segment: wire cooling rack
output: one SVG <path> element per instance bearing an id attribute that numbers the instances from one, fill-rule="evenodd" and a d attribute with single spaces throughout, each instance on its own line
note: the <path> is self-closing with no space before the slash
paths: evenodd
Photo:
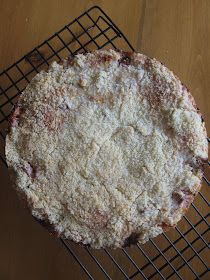
<path id="1" fill-rule="evenodd" d="M 210 183 L 205 175 L 203 189 L 198 195 L 187 214 L 175 229 L 152 240 L 143 245 L 138 245 L 131 248 L 127 248 L 114 250 L 93 250 L 89 248 L 83 248 L 72 242 L 61 239 L 61 241 L 73 258 L 81 268 L 81 274 L 78 279 L 188 279 L 210 279 L 208 263 L 210 234 L 209 223 L 210 218 L 209 209 L 209 198 L 208 187 Z M 45 68 L 54 60 L 59 61 L 64 57 L 89 50 L 105 48 L 115 48 L 129 50 L 134 50 L 126 37 L 100 7 L 94 6 L 85 12 L 23 57 L 0 74 L 0 159 L 6 165 L 4 153 L 4 143 L 6 130 L 8 123 L 8 117 L 16 101 L 18 96 L 36 73 Z"/>

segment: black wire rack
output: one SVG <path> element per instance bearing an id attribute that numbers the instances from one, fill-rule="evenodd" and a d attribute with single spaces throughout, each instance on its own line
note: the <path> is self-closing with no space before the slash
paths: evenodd
<path id="1" fill-rule="evenodd" d="M 61 239 L 61 241 L 75 261 L 80 267 L 81 274 L 78 279 L 194 279 L 210 279 L 209 270 L 209 247 L 210 233 L 209 222 L 210 218 L 209 207 L 209 196 L 208 188 L 210 184 L 209 180 L 205 174 L 203 187 L 187 214 L 175 229 L 161 235 L 143 245 L 138 245 L 128 248 L 113 250 L 106 249 L 102 250 L 94 250 L 87 247 L 82 247 L 70 241 Z M 0 160 L 6 165 L 4 150 L 4 145 L 6 130 L 8 123 L 8 117 L 18 97 L 35 74 L 41 70 L 46 69 L 52 61 L 59 61 L 64 57 L 78 53 L 96 49 L 107 48 L 130 50 L 135 50 L 125 36 L 100 7 L 94 6 L 75 19 L 5 70 L 0 75 Z M 206 168 L 210 165 L 209 161 Z"/>

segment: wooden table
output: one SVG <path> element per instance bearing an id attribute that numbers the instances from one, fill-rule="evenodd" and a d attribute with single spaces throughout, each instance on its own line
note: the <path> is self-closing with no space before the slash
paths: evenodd
<path id="1" fill-rule="evenodd" d="M 210 131 L 210 7 L 210 0 L 107 0 L 84 1 L 80 0 L 46 0 L 42 1 L 36 0 L 1 0 L 0 16 L 1 20 L 0 31 L 0 71 L 7 67 L 85 10 L 95 4 L 103 8 L 125 34 L 136 49 L 152 57 L 156 57 L 176 73 L 192 92 L 198 105 L 202 112 L 208 129 Z M 0 280 L 20 280 L 86 279 L 85 275 L 73 259 L 66 251 L 57 239 L 49 235 L 47 231 L 34 221 L 28 212 L 20 204 L 9 182 L 7 169 L 1 164 L 0 174 L 1 178 L 0 199 L 0 219 L 1 223 L 0 246 Z M 134 271 L 133 264 L 129 264 L 121 252 L 117 251 L 114 254 L 119 262 L 123 263 L 130 274 Z M 112 279 L 125 279 L 114 270 L 109 262 L 105 260 L 107 271 L 111 271 Z M 130 249 L 129 253 L 139 262 L 140 255 L 136 249 Z M 184 279 L 192 279 L 188 269 L 182 271 Z M 95 279 L 104 279 L 101 275 L 99 270 L 95 270 Z M 76 248 L 85 260 L 89 263 L 89 260 L 80 249 Z M 190 211 L 189 218 L 193 218 L 194 212 Z M 169 236 L 173 239 L 175 232 L 171 232 Z M 183 223 L 182 227 L 183 231 L 188 227 Z M 207 250 L 201 255 L 205 258 Z M 202 279 L 209 279 L 206 274 Z M 138 275 L 135 279 L 143 279 Z M 153 279 L 160 279 L 159 277 Z"/>

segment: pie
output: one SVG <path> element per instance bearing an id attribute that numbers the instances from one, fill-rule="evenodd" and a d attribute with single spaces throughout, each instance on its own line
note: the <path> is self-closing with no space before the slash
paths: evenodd
<path id="1" fill-rule="evenodd" d="M 144 242 L 175 226 L 185 213 L 200 189 L 203 172 L 202 167 L 208 156 L 207 136 L 204 122 L 192 96 L 189 91 L 171 71 L 158 61 L 139 53 L 114 50 L 99 50 L 65 59 L 60 63 L 53 62 L 47 71 L 42 71 L 36 75 L 21 95 L 10 118 L 10 129 L 6 139 L 6 158 L 12 179 L 18 192 L 27 203 L 33 216 L 49 226 L 57 235 L 94 248 L 115 248 Z"/>

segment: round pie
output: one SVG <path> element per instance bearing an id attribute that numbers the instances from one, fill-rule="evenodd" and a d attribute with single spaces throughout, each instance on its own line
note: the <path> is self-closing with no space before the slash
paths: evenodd
<path id="1" fill-rule="evenodd" d="M 6 139 L 6 159 L 16 187 L 22 198 L 26 200 L 33 215 L 38 219 L 49 224 L 58 235 L 82 244 L 87 244 L 94 248 L 110 247 L 115 248 L 137 243 L 143 243 L 176 225 L 188 208 L 201 187 L 202 166 L 208 155 L 207 135 L 203 120 L 189 91 L 174 74 L 158 61 L 141 54 L 112 50 L 100 50 L 91 53 L 79 54 L 60 63 L 53 62 L 47 71 L 42 71 L 36 75 L 21 95 L 10 119 L 11 127 Z"/>

